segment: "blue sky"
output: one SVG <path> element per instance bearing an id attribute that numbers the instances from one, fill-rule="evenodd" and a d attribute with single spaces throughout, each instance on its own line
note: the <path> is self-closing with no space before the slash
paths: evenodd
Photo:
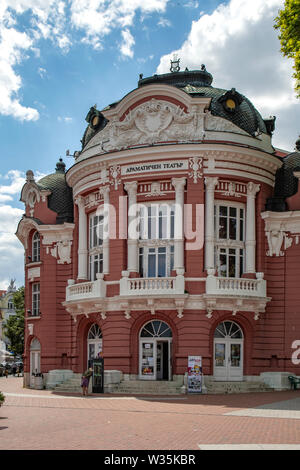
<path id="1" fill-rule="evenodd" d="M 203 63 L 214 78 L 213 85 L 224 88 L 235 88 L 250 99 L 264 117 L 277 116 L 273 145 L 292 151 L 299 133 L 300 109 L 293 90 L 292 61 L 281 56 L 277 33 L 273 28 L 273 22 L 279 8 L 283 7 L 283 0 L 230 0 L 223 2 L 210 0 L 1 0 L 0 9 L 0 134 L 1 138 L 0 159 L 0 214 L 2 221 L 0 229 L 0 288 L 6 288 L 10 278 L 16 278 L 17 287 L 23 284 L 23 247 L 14 235 L 17 223 L 24 211 L 19 199 L 26 171 L 31 168 L 38 177 L 53 172 L 58 158 L 63 157 L 68 167 L 72 165 L 72 158 L 65 157 L 66 150 L 74 151 L 81 148 L 80 142 L 86 126 L 85 117 L 90 107 L 95 104 L 100 109 L 119 99 L 136 87 L 141 72 L 145 76 L 169 71 L 170 59 L 176 52 L 181 60 L 181 68 L 196 69 Z"/>

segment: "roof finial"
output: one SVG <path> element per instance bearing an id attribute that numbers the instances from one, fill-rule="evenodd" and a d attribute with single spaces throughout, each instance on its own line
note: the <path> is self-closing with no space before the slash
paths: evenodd
<path id="1" fill-rule="evenodd" d="M 295 146 L 296 150 L 300 152 L 300 134 L 298 138 L 296 141 Z"/>
<path id="2" fill-rule="evenodd" d="M 180 60 L 177 55 L 178 54 L 174 54 L 173 56 L 173 60 L 170 60 L 171 64 L 170 70 L 173 74 L 173 72 L 178 72 L 180 71 L 180 67 L 179 64 Z"/>
<path id="3" fill-rule="evenodd" d="M 65 167 L 66 167 L 65 163 L 64 163 L 62 158 L 60 156 L 59 161 L 58 163 L 57 161 L 56 168 L 56 173 L 65 173 Z"/>

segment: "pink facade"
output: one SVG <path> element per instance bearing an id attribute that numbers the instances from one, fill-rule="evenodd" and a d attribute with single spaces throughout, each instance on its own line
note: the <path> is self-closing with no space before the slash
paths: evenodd
<path id="1" fill-rule="evenodd" d="M 186 373 L 188 356 L 202 356 L 204 375 L 215 381 L 235 381 L 252 380 L 267 372 L 300 374 L 297 351 L 300 347 L 300 302 L 299 275 L 300 197 L 297 168 L 300 163 L 300 151 L 281 157 L 272 144 L 273 121 L 263 119 L 251 103 L 233 89 L 226 91 L 211 87 L 212 76 L 203 70 L 172 73 L 139 80 L 139 86 L 120 101 L 100 111 L 92 107 L 86 118 L 88 125 L 82 141 L 83 149 L 76 153 L 74 165 L 66 172 L 62 160 L 57 165 L 56 172 L 36 182 L 30 171 L 21 195 L 27 213 L 20 222 L 17 233 L 25 249 L 26 308 L 25 369 L 27 386 L 35 369 L 46 375 L 53 370 L 70 370 L 79 374 L 87 367 L 88 361 L 102 353 L 106 369 L 122 371 L 124 379 L 171 380 Z"/>

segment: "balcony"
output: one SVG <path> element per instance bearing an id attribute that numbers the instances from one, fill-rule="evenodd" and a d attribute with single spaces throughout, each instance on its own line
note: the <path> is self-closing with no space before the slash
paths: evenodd
<path id="1" fill-rule="evenodd" d="M 213 295 L 232 296 L 264 298 L 266 297 L 266 282 L 263 278 L 263 273 L 256 273 L 257 279 L 238 278 L 234 278 L 216 277 L 212 275 L 208 275 L 206 282 L 206 294 Z"/>
<path id="2" fill-rule="evenodd" d="M 120 281 L 120 296 L 134 296 L 165 295 L 184 294 L 184 278 L 183 274 L 179 274 L 175 277 L 147 278 L 129 278 L 129 273 L 126 271 L 122 271 L 122 278 Z"/>
<path id="3" fill-rule="evenodd" d="M 102 278 L 99 278 L 94 281 L 90 281 L 77 284 L 76 285 L 74 280 L 69 280 L 68 285 L 66 289 L 66 302 L 69 302 L 85 300 L 94 300 L 104 298 L 106 297 L 106 285 L 102 275 Z"/>

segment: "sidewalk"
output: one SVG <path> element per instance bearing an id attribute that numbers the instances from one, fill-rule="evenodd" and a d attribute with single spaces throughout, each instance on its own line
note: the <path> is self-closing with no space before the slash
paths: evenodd
<path id="1" fill-rule="evenodd" d="M 213 449 L 221 445 L 229 446 L 250 444 L 261 449 L 265 446 L 300 445 L 300 391 L 273 392 L 233 395 L 192 395 L 173 397 L 96 395 L 85 397 L 78 395 L 57 395 L 47 390 L 33 390 L 22 388 L 23 379 L 15 377 L 0 377 L 0 389 L 6 397 L 5 405 L 0 409 L 0 449 L 61 449 L 72 450 L 76 449 L 135 450 L 186 450 Z"/>

